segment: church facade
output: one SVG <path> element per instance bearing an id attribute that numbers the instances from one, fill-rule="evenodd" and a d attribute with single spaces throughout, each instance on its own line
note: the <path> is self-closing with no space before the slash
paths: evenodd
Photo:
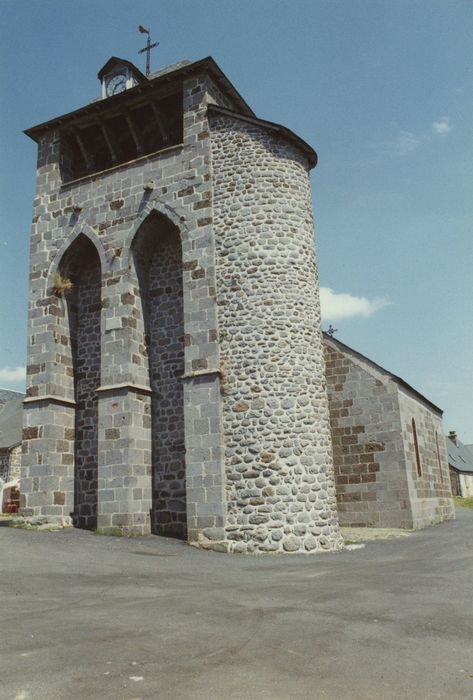
<path id="1" fill-rule="evenodd" d="M 328 334 L 324 334 L 327 388 L 329 401 L 339 520 L 341 526 L 417 529 L 455 518 L 455 512 L 449 475 L 447 449 L 443 433 L 442 410 L 401 379 Z"/>
<path id="2" fill-rule="evenodd" d="M 147 79 L 128 61 L 112 57 L 99 74 L 103 99 L 26 131 L 39 147 L 31 243 L 27 396 L 25 400 L 21 491 L 22 515 L 72 519 L 76 526 L 103 531 L 176 536 L 219 551 L 310 552 L 340 548 L 321 330 L 309 173 L 318 158 L 311 147 L 285 127 L 258 119 L 212 59 L 182 64 Z"/>

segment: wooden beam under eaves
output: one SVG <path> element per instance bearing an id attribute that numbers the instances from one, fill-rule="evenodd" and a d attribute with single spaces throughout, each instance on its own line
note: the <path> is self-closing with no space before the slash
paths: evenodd
<path id="1" fill-rule="evenodd" d="M 89 156 L 86 148 L 78 130 L 70 126 L 70 132 L 75 139 L 78 145 L 85 163 L 88 171 L 90 171 L 93 169 L 93 165 L 92 161 Z"/>
<path id="2" fill-rule="evenodd" d="M 99 123 L 102 134 L 109 150 L 112 158 L 112 163 L 118 163 L 118 159 L 117 154 L 114 148 L 113 143 L 110 137 L 109 132 L 104 122 L 100 121 Z"/>

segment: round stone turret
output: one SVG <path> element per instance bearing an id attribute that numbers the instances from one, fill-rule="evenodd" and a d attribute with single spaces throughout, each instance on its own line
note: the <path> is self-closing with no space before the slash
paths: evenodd
<path id="1" fill-rule="evenodd" d="M 333 470 L 328 406 L 326 394 L 309 170 L 316 154 L 293 134 L 266 122 L 239 118 L 225 110 L 215 109 L 210 120 L 212 149 L 214 230 L 217 259 L 217 296 L 221 360 L 227 506 L 225 537 L 232 551 L 298 552 L 340 548 Z"/>

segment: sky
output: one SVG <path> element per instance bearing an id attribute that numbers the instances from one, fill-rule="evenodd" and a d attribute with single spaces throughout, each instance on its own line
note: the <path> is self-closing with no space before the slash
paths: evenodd
<path id="1" fill-rule="evenodd" d="M 473 196 L 473 135 L 472 60 L 473 4 L 472 0 L 145 0 L 1 0 L 0 67 L 3 90 L 0 117 L 0 387 L 23 390 L 26 355 L 28 253 L 37 147 L 21 131 L 84 105 L 101 94 L 97 73 L 112 54 L 131 61 L 144 71 L 144 57 L 137 55 L 146 38 L 136 30 L 139 24 L 150 27 L 152 38 L 160 43 L 152 56 L 152 71 L 183 59 L 196 60 L 211 55 L 259 117 L 285 125 L 315 147 L 320 160 L 312 175 L 317 247 L 324 329 L 333 324 L 337 338 L 405 380 L 444 410 L 444 430 L 456 430 L 462 442 L 473 443 Z"/>

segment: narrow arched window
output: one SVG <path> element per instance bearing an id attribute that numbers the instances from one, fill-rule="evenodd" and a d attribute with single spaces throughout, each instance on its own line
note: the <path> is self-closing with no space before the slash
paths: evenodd
<path id="1" fill-rule="evenodd" d="M 414 418 L 412 418 L 412 428 L 414 444 L 417 471 L 418 477 L 422 477 L 422 471 L 420 457 L 418 442 L 417 435 L 416 426 Z"/>
<path id="2" fill-rule="evenodd" d="M 440 452 L 438 435 L 438 431 L 436 431 L 435 436 L 436 440 L 436 444 L 437 454 L 438 464 L 441 481 L 443 484 L 444 480 L 444 476 L 443 472 L 442 467 Z"/>

